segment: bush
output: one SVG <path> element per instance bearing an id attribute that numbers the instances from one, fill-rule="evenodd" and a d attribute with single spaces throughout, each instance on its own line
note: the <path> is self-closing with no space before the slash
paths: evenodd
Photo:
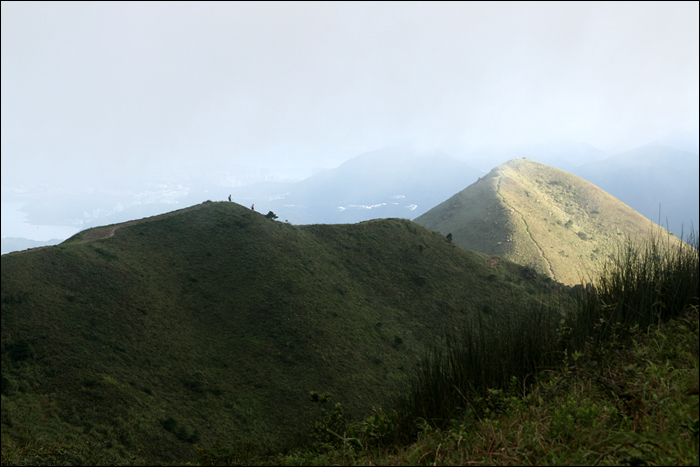
<path id="1" fill-rule="evenodd" d="M 522 276 L 527 279 L 533 279 L 537 277 L 537 272 L 533 267 L 529 266 L 525 266 L 522 270 Z"/>
<path id="2" fill-rule="evenodd" d="M 35 353 L 33 348 L 29 342 L 23 339 L 21 339 L 15 342 L 14 342 L 10 351 L 10 356 L 12 360 L 17 361 L 24 360 L 28 358 L 32 358 Z"/>
<path id="3" fill-rule="evenodd" d="M 183 385 L 187 388 L 193 391 L 198 393 L 202 393 L 206 391 L 207 387 L 207 382 L 204 373 L 200 371 L 197 371 L 192 374 L 185 377 L 182 380 Z"/>
<path id="4" fill-rule="evenodd" d="M 428 282 L 428 278 L 425 276 L 417 276 L 412 279 L 415 284 L 419 286 L 425 286 Z"/>
<path id="5" fill-rule="evenodd" d="M 339 445 L 347 431 L 348 423 L 340 403 L 336 403 L 331 411 L 327 411 L 321 406 L 319 418 L 311 423 L 309 435 L 313 446 L 317 449 L 321 449 L 329 445 Z M 312 390 L 310 396 L 312 402 L 322 405 L 329 401 L 330 395 L 327 393 L 319 394 Z"/>
<path id="6" fill-rule="evenodd" d="M 190 437 L 190 435 L 188 431 L 185 427 L 181 426 L 178 430 L 176 434 L 176 435 L 180 440 L 184 441 L 188 441 Z"/>
<path id="7" fill-rule="evenodd" d="M 270 211 L 264 216 L 268 219 L 272 219 L 273 220 L 278 218 L 278 217 L 274 212 Z"/>
<path id="8" fill-rule="evenodd" d="M 1 393 L 6 396 L 10 396 L 9 395 L 13 388 L 13 385 L 11 381 L 3 374 L 1 377 Z"/>
<path id="9" fill-rule="evenodd" d="M 178 423 L 174 418 L 170 417 L 169 418 L 165 420 L 161 423 L 166 430 L 173 433 L 175 432 Z"/>
<path id="10" fill-rule="evenodd" d="M 94 249 L 100 256 L 108 261 L 111 261 L 117 259 L 117 255 L 114 253 L 104 249 L 100 247 L 94 247 Z"/>
<path id="11" fill-rule="evenodd" d="M 186 427 L 182 426 L 178 427 L 178 423 L 173 417 L 169 417 L 169 418 L 161 422 L 162 426 L 168 431 L 172 433 L 179 439 L 188 443 L 193 444 L 199 442 L 201 438 L 200 432 L 197 428 L 190 434 Z"/>
<path id="12" fill-rule="evenodd" d="M 201 437 L 200 433 L 198 429 L 195 429 L 192 434 L 191 434 L 187 440 L 190 444 L 194 444 L 200 441 Z"/>

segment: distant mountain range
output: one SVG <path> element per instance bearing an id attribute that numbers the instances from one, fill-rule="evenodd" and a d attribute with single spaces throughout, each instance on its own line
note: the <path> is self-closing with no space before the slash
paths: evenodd
<path id="1" fill-rule="evenodd" d="M 594 273 L 621 242 L 642 237 L 657 229 L 652 222 L 631 208 L 593 184 L 567 172 L 527 159 L 514 159 L 493 169 L 489 174 L 414 220 L 417 224 L 446 235 L 451 234 L 454 242 L 466 249 L 500 256 L 548 275 L 557 281 L 572 285 L 586 280 L 588 274 Z"/>
<path id="2" fill-rule="evenodd" d="M 404 146 L 385 148 L 360 155 L 342 164 L 337 168 L 319 173 L 300 182 L 287 184 L 261 184 L 231 190 L 234 200 L 247 204 L 256 203 L 256 209 L 266 212 L 270 210 L 296 224 L 331 223 L 353 223 L 378 218 L 414 218 L 479 177 L 483 173 L 462 162 L 441 152 L 421 153 Z"/>
<path id="3" fill-rule="evenodd" d="M 1 244 L 0 249 L 2 255 L 10 252 L 23 250 L 45 246 L 55 245 L 63 241 L 59 239 L 53 239 L 46 241 L 37 241 L 24 238 L 14 237 L 2 237 L 0 240 Z"/>
<path id="4" fill-rule="evenodd" d="M 574 169 L 572 173 L 596 185 L 630 206 L 646 217 L 667 227 L 677 235 L 688 234 L 692 227 L 696 232 L 700 227 L 700 194 L 698 190 L 700 183 L 700 159 L 698 154 L 662 146 L 649 145 L 638 148 L 601 160 L 589 162 Z"/>

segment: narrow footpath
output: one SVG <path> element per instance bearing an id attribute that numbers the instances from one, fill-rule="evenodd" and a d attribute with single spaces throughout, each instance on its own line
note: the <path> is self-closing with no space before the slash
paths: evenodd
<path id="1" fill-rule="evenodd" d="M 550 261 L 545 256 L 543 251 L 540 246 L 537 242 L 533 237 L 528 225 L 523 214 L 518 211 L 506 201 L 504 196 L 501 194 L 500 190 L 502 177 L 499 176 L 497 188 L 496 192 L 506 206 L 519 215 L 521 220 L 525 226 L 526 231 L 530 239 L 536 247 L 540 255 L 546 263 L 549 270 L 552 278 L 556 281 L 557 280 L 552 268 Z"/>

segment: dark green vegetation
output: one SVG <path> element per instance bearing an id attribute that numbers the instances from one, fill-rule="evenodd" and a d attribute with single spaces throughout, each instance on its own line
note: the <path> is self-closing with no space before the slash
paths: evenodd
<path id="1" fill-rule="evenodd" d="M 424 357 L 406 392 L 387 411 L 377 411 L 360 422 L 345 423 L 340 405 L 322 413 L 311 432 L 314 448 L 267 460 L 273 463 L 327 465 L 337 464 L 378 465 L 494 464 L 503 465 L 585 464 L 624 465 L 698 465 L 698 413 L 699 325 L 698 304 L 700 265 L 697 239 L 671 246 L 656 236 L 641 244 L 628 244 L 617 251 L 613 261 L 599 276 L 596 289 L 581 290 L 572 306 L 562 303 L 567 312 L 559 321 L 540 314 L 537 320 L 522 319 L 510 326 L 466 326 L 440 346 L 436 346 Z M 330 436 L 321 438 L 322 426 Z M 203 461 L 217 460 L 204 456 Z"/>
<path id="2" fill-rule="evenodd" d="M 461 249 L 441 235 L 405 220 L 389 219 L 350 225 L 314 225 L 301 227 L 275 221 L 235 203 L 205 203 L 171 214 L 83 231 L 60 245 L 2 256 L 2 432 L 3 462 L 100 463 L 180 463 L 197 459 L 199 446 L 212 458 L 280 450 L 304 441 L 309 422 L 319 415 L 309 399 L 309 391 L 330 392 L 348 416 L 358 418 L 387 401 L 405 382 L 427 347 L 444 343 L 443 336 L 469 322 L 497 323 L 511 315 L 510 310 L 542 310 L 559 285 L 527 268 L 497 258 Z"/>
<path id="3" fill-rule="evenodd" d="M 621 241 L 641 241 L 652 229 L 656 235 L 671 235 L 634 210 L 587 181 L 563 171 L 531 160 L 514 159 L 494 169 L 481 179 L 416 219 L 416 223 L 444 234 L 452 233 L 456 244 L 467 249 L 500 256 L 520 264 L 526 265 L 563 283 L 573 285 L 597 275 Z M 663 246 L 672 245 L 679 240 L 663 240 Z"/>

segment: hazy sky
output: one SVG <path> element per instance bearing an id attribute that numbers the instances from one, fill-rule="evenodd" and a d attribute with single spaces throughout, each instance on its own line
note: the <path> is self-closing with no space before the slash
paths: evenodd
<path id="1" fill-rule="evenodd" d="M 184 171 L 199 167 L 222 170 L 234 165 L 313 167 L 332 167 L 362 152 L 409 141 L 423 147 L 477 148 L 486 145 L 505 146 L 554 139 L 585 141 L 603 149 L 644 144 L 673 131 L 697 128 L 699 111 L 698 3 L 609 3 L 327 3 L 35 3 L 2 1 L 2 184 L 66 177 L 71 173 L 88 178 L 105 175 L 117 181 L 128 174 L 173 168 Z"/>

